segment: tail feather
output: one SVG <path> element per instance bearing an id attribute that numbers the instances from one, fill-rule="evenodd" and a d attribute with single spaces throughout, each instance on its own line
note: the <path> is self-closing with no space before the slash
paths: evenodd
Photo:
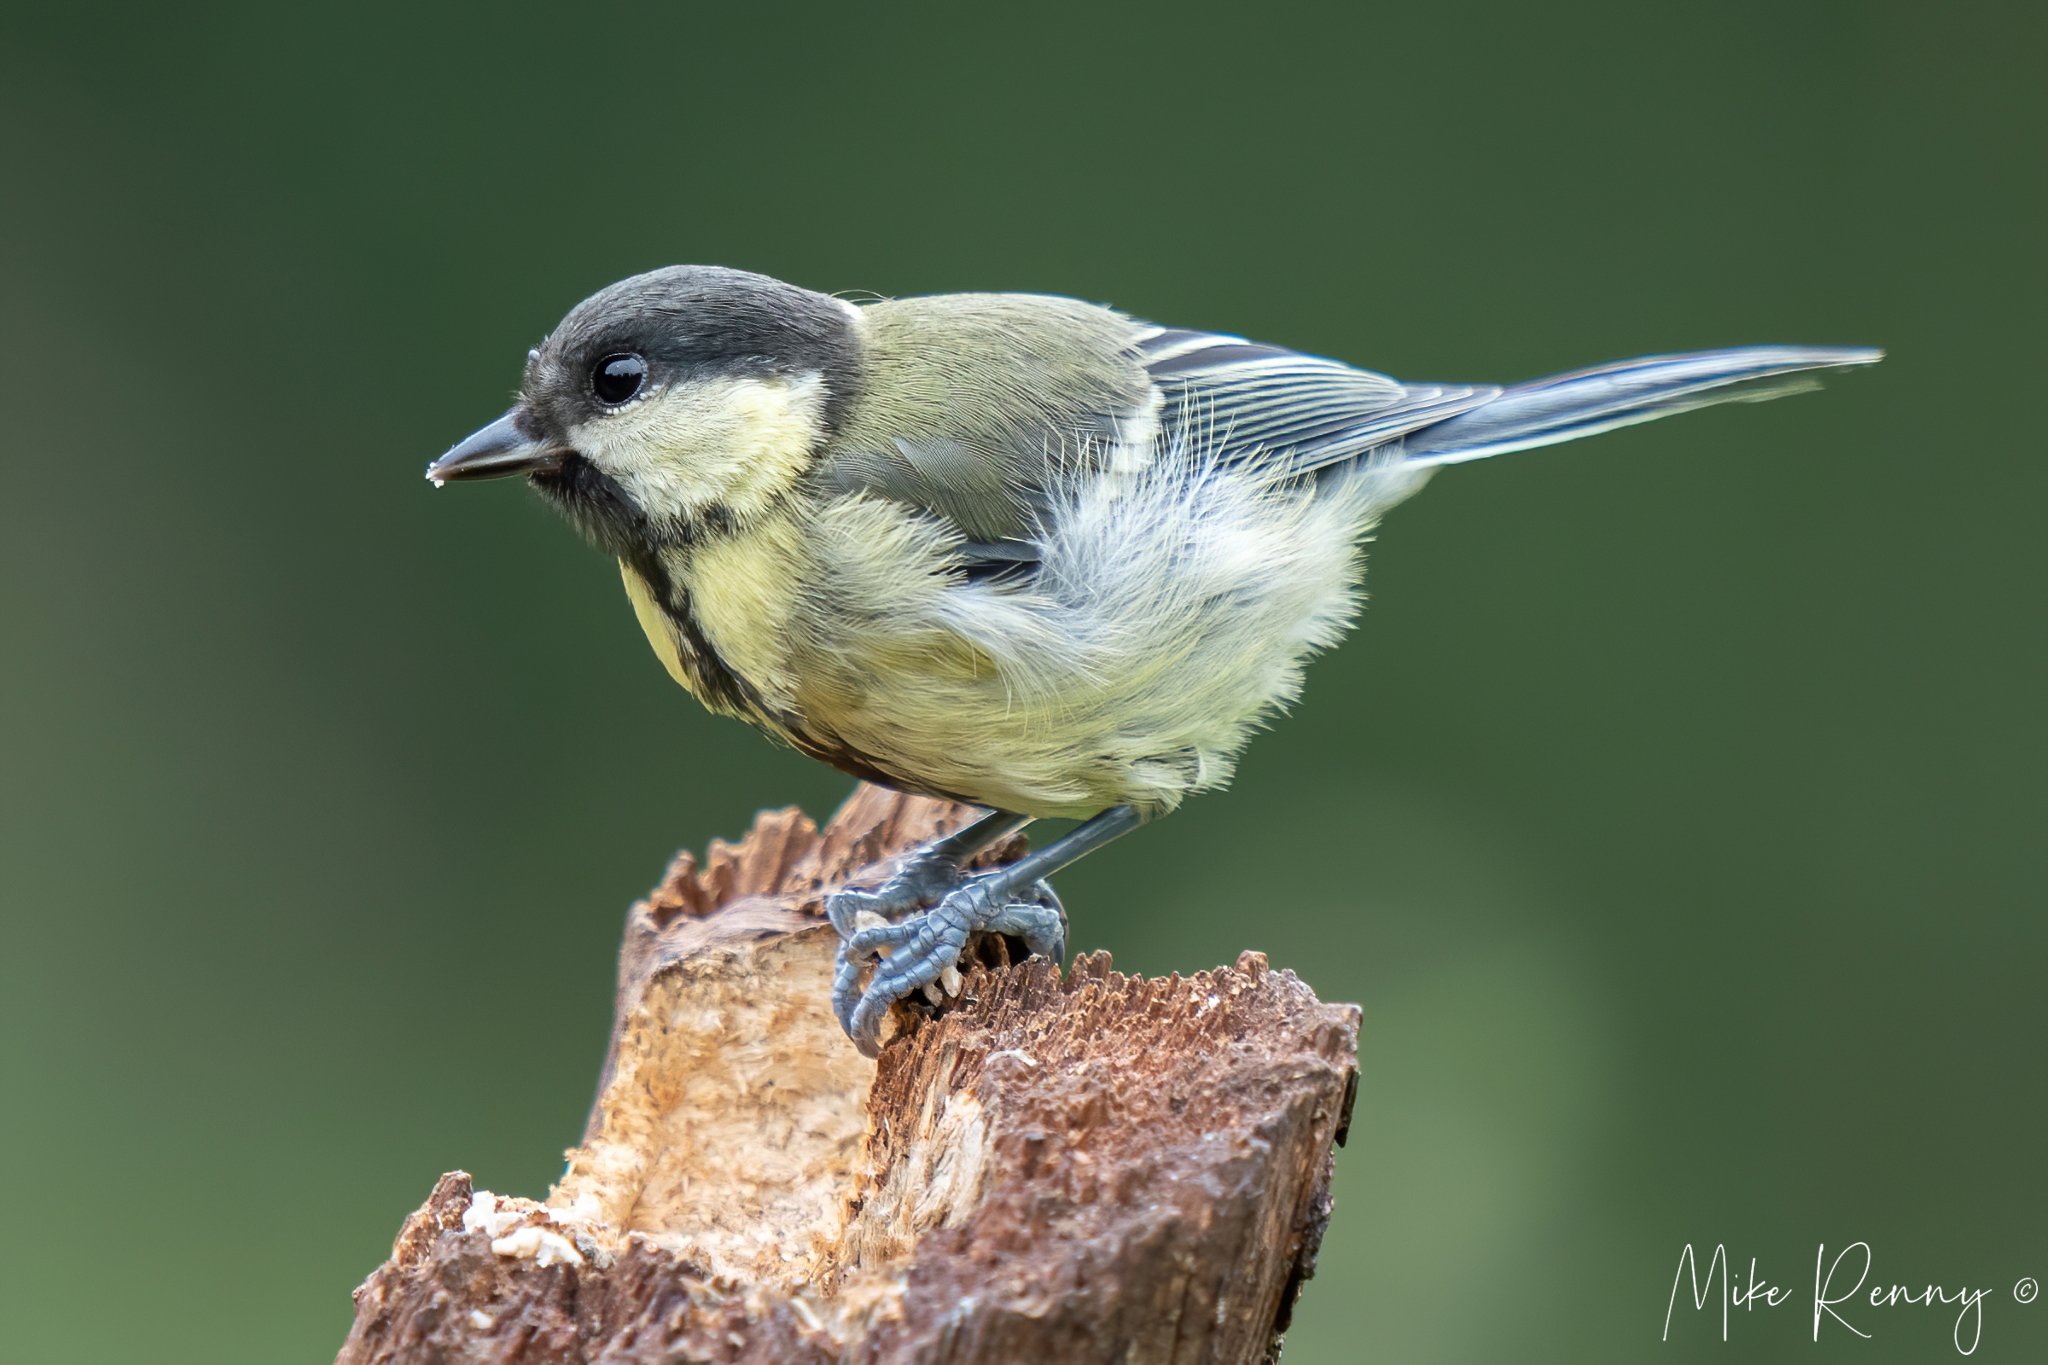
<path id="1" fill-rule="evenodd" d="M 1558 443 L 1700 407 L 1735 401 L 1762 401 L 1821 386 L 1811 371 L 1870 365 L 1883 357 L 1876 348 L 1757 346 L 1704 352 L 1642 357 L 1514 385 L 1482 405 L 1407 435 L 1404 463 L 1431 466 L 1461 462 Z"/>

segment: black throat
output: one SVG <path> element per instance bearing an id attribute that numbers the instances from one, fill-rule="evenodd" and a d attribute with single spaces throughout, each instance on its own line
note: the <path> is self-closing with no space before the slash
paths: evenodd
<path id="1" fill-rule="evenodd" d="M 720 655 L 697 622 L 687 587 L 670 571 L 679 550 L 685 557 L 700 540 L 730 533 L 731 517 L 720 507 L 691 525 L 666 525 L 649 518 L 616 481 L 578 453 L 570 453 L 557 470 L 531 476 L 536 490 L 561 510 L 592 545 L 621 562 L 646 583 L 659 607 L 677 631 L 680 660 L 694 693 L 709 709 L 750 719 L 767 719 L 770 714 L 761 697 Z"/>
<path id="2" fill-rule="evenodd" d="M 558 468 L 529 476 L 532 487 L 565 515 L 588 542 L 614 558 L 631 561 L 636 553 L 653 553 L 677 536 L 663 530 L 630 498 L 618 482 L 580 454 L 572 451 L 564 456 Z"/>

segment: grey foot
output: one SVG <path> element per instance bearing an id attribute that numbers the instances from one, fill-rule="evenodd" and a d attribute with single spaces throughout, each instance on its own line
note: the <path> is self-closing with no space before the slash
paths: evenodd
<path id="1" fill-rule="evenodd" d="M 894 922 L 876 922 L 860 913 L 887 891 L 841 893 L 862 900 L 845 902 L 845 924 L 838 909 L 828 902 L 828 913 L 842 936 L 833 991 L 834 1010 L 845 1031 L 865 1056 L 878 1055 L 880 1023 L 893 1002 L 942 978 L 955 964 L 970 935 L 988 931 L 1022 938 L 1032 953 L 1062 960 L 1067 923 L 1065 913 L 1049 885 L 1041 881 L 1028 888 L 1031 899 L 1017 899 L 1009 891 L 1006 871 L 982 874 L 955 885 L 929 909 Z M 870 960 L 877 964 L 864 992 L 857 986 L 861 968 Z"/>
<path id="2" fill-rule="evenodd" d="M 863 915 L 878 915 L 887 920 L 936 905 L 946 894 L 962 884 L 965 879 L 958 860 L 928 847 L 902 858 L 894 876 L 874 889 L 848 888 L 826 897 L 825 912 L 843 940 L 850 937 L 860 928 Z"/>
<path id="3" fill-rule="evenodd" d="M 884 925 L 936 905 L 967 880 L 958 859 L 939 848 L 925 847 L 901 859 L 894 876 L 876 888 L 848 888 L 826 897 L 826 914 L 841 939 L 836 955 L 832 1002 L 836 1018 L 851 1037 L 853 1012 L 861 997 L 860 974 L 873 953 L 860 957 L 849 952 L 849 941 L 862 931 Z"/>

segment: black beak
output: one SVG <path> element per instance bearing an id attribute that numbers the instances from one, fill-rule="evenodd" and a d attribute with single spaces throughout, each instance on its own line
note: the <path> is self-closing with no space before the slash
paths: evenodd
<path id="1" fill-rule="evenodd" d="M 544 441 L 531 439 L 515 427 L 516 408 L 457 444 L 427 467 L 425 476 L 437 486 L 453 481 L 486 479 L 559 470 L 566 452 Z"/>

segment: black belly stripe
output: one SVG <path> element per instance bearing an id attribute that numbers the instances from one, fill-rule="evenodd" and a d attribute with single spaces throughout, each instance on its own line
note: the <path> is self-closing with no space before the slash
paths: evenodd
<path id="1" fill-rule="evenodd" d="M 712 709 L 745 716 L 769 715 L 760 695 L 726 663 L 695 620 L 688 591 L 677 585 L 660 559 L 656 555 L 636 552 L 630 558 L 629 567 L 647 583 L 664 614 L 677 630 L 679 659 L 690 679 L 692 690 L 706 706 Z"/>
<path id="2" fill-rule="evenodd" d="M 669 622 L 676 628 L 679 659 L 699 700 L 710 709 L 738 716 L 801 752 L 858 779 L 893 790 L 971 805 L 987 806 L 988 802 L 966 794 L 944 791 L 889 768 L 885 760 L 862 751 L 831 734 L 808 730 L 802 719 L 771 707 L 761 693 L 725 661 L 695 618 L 690 592 L 676 581 L 658 556 L 635 547 L 627 557 L 628 566 L 646 582 Z M 699 530 L 730 531 L 730 520 L 715 508 Z M 1010 563 L 1008 569 L 1031 569 L 1033 565 Z"/>
<path id="3" fill-rule="evenodd" d="M 934 791 L 908 778 L 887 771 L 882 762 L 828 734 L 820 735 L 807 730 L 801 719 L 770 707 L 761 693 L 724 660 L 696 620 L 688 590 L 676 584 L 666 568 L 655 556 L 636 556 L 630 567 L 648 583 L 669 622 L 678 631 L 678 655 L 696 696 L 707 708 L 740 717 L 807 755 L 860 779 L 900 791 L 958 800 L 966 799 Z"/>

